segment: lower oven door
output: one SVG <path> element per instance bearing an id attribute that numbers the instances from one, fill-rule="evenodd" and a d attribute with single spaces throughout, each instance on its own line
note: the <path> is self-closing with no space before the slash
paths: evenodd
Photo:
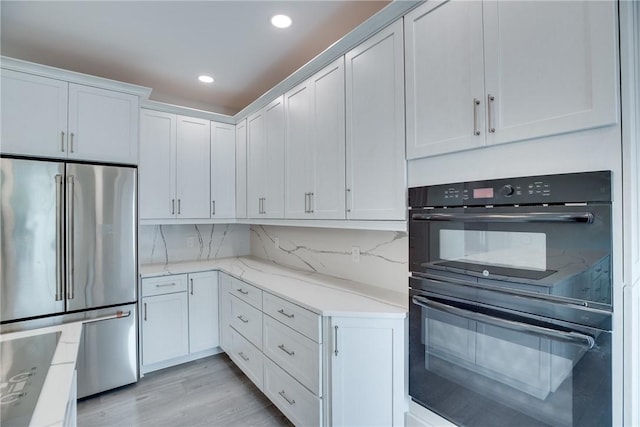
<path id="1" fill-rule="evenodd" d="M 550 323 L 526 315 L 501 312 L 463 303 L 420 291 L 410 290 L 409 347 L 409 394 L 414 401 L 457 424 L 465 426 L 611 426 L 611 332 L 559 322 Z"/>

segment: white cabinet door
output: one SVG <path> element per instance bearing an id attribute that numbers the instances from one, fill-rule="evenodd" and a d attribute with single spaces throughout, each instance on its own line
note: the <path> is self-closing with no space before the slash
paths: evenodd
<path id="1" fill-rule="evenodd" d="M 219 345 L 219 332 L 218 303 L 219 299 L 218 282 L 218 272 L 212 270 L 211 272 L 191 273 L 188 278 L 189 282 L 188 296 L 189 306 L 189 353 L 195 353 L 214 348 Z"/>
<path id="2" fill-rule="evenodd" d="M 404 422 L 404 319 L 376 319 L 331 317 L 332 346 L 327 346 L 330 353 L 331 387 L 330 405 L 332 418 L 331 425 L 338 426 L 401 426 Z"/>
<path id="3" fill-rule="evenodd" d="M 69 87 L 69 111 L 68 126 L 69 132 L 68 159 L 93 160 L 118 163 L 138 164 L 139 108 L 139 100 L 137 96 L 71 83 Z"/>
<path id="4" fill-rule="evenodd" d="M 247 216 L 250 218 L 259 218 L 262 214 L 263 198 L 265 197 L 266 183 L 266 146 L 265 119 L 264 108 L 249 117 L 247 121 Z"/>
<path id="5" fill-rule="evenodd" d="M 284 178 L 285 174 L 284 167 L 285 126 L 284 121 L 284 96 L 280 96 L 268 105 L 265 110 L 265 129 L 266 151 L 265 155 L 266 163 L 266 176 L 265 199 L 263 202 L 263 216 L 266 218 L 284 218 Z"/>
<path id="6" fill-rule="evenodd" d="M 143 343 L 142 360 L 143 365 L 150 365 L 178 357 L 187 355 L 189 351 L 188 302 L 186 292 L 174 293 L 142 298 L 143 307 L 142 336 Z"/>
<path id="7" fill-rule="evenodd" d="M 399 20 L 346 54 L 346 143 L 347 219 L 405 220 L 406 215 L 406 205 L 404 138 L 404 60 L 402 20 Z"/>
<path id="8" fill-rule="evenodd" d="M 236 125 L 236 218 L 247 218 L 247 123 L 246 119 L 244 119 Z"/>
<path id="9" fill-rule="evenodd" d="M 496 131 L 488 133 L 488 145 L 521 140 L 597 127 L 616 123 L 618 115 L 617 84 L 617 15 L 616 2 L 573 1 L 569 2 L 551 2 L 519 1 L 515 2 L 487 1 L 483 3 L 486 94 L 495 98 L 488 107 L 491 119 L 488 126 Z"/>
<path id="10" fill-rule="evenodd" d="M 314 218 L 325 219 L 345 219 L 345 88 L 344 59 L 342 57 L 315 75 L 310 82 L 313 86 L 312 122 L 313 122 L 311 166 L 308 172 L 313 174 L 313 185 L 309 209 Z"/>
<path id="11" fill-rule="evenodd" d="M 482 23 L 482 3 L 478 1 L 451 1 L 446 3 L 428 2 L 405 16 L 406 99 L 407 159 L 412 159 L 483 146 L 485 142 L 484 112 L 487 100 L 484 94 Z M 528 56 L 519 51 L 519 56 Z"/>
<path id="12" fill-rule="evenodd" d="M 220 346 L 225 352 L 230 353 L 231 351 L 231 341 L 230 318 L 231 305 L 229 292 L 231 284 L 231 277 L 224 273 L 219 272 L 218 278 L 219 282 L 219 336 Z"/>
<path id="13" fill-rule="evenodd" d="M 141 130 L 140 141 L 139 192 L 140 219 L 166 219 L 175 218 L 176 180 L 176 115 L 172 114 L 150 110 L 142 109 L 140 115 L 140 126 Z"/>
<path id="14" fill-rule="evenodd" d="M 310 80 L 305 82 L 286 93 L 284 97 L 286 114 L 286 165 L 285 214 L 287 218 L 298 219 L 310 218 L 311 211 L 309 207 L 315 173 L 312 159 L 314 131 L 312 110 L 313 104 L 313 87 Z"/>
<path id="15" fill-rule="evenodd" d="M 1 143 L 0 148 L 2 153 L 32 156 L 39 156 L 59 158 L 67 158 L 67 120 L 68 86 L 67 82 L 2 69 L 0 86 L 1 110 Z"/>
<path id="16" fill-rule="evenodd" d="M 210 122 L 206 120 L 178 115 L 177 120 L 177 204 L 176 208 L 177 218 L 186 219 L 210 218 Z"/>
<path id="17" fill-rule="evenodd" d="M 235 152 L 236 145 L 235 130 L 235 126 L 215 122 L 211 122 L 211 158 L 210 162 L 211 172 L 211 218 L 235 218 L 235 204 L 236 184 L 235 180 L 236 174 L 235 167 L 236 163 Z"/>

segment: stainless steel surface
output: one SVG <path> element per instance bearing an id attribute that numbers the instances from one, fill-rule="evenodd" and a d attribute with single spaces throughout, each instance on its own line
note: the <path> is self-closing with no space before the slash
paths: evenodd
<path id="1" fill-rule="evenodd" d="M 339 351 L 338 350 L 338 325 L 334 326 L 334 352 L 335 356 L 338 356 Z"/>
<path id="2" fill-rule="evenodd" d="M 474 130 L 474 135 L 478 136 L 480 135 L 480 131 L 478 129 L 478 110 L 480 103 L 480 101 L 476 98 L 474 98 L 473 103 L 473 110 Z"/>
<path id="3" fill-rule="evenodd" d="M 289 314 L 284 311 L 284 309 L 280 309 L 279 311 L 278 309 L 278 313 L 279 313 L 287 317 L 292 319 L 293 318 L 296 316 L 293 314 Z"/>
<path id="4" fill-rule="evenodd" d="M 579 213 L 569 213 L 555 212 L 551 213 L 543 212 L 531 212 L 520 214 L 515 213 L 503 214 L 475 214 L 469 213 L 439 214 L 413 214 L 411 219 L 419 221 L 440 221 L 463 222 L 507 222 L 511 223 L 526 222 L 532 223 L 537 222 L 546 223 L 546 222 L 593 223 L 594 216 L 591 212 Z"/>
<path id="5" fill-rule="evenodd" d="M 290 356 L 294 356 L 295 355 L 295 351 L 291 351 L 286 348 L 283 344 L 279 345 L 278 344 L 278 348 Z"/>
<path id="6" fill-rule="evenodd" d="M 58 281 L 58 242 L 57 238 L 58 226 L 57 192 L 56 175 L 64 175 L 64 163 L 0 158 L 0 245 L 2 249 L 0 255 L 0 321 L 4 322 L 24 318 L 64 312 L 65 308 L 64 300 L 55 301 L 59 290 Z"/>
<path id="7" fill-rule="evenodd" d="M 67 223 L 66 225 L 67 235 L 65 240 L 67 245 L 66 247 L 67 273 L 67 299 L 71 301 L 74 297 L 74 248 L 74 190 L 75 188 L 73 175 L 67 175 L 67 195 L 69 195 L 67 198 Z"/>
<path id="8" fill-rule="evenodd" d="M 80 398 L 134 382 L 138 380 L 136 304 L 127 305 L 87 312 L 84 320 L 89 322 L 84 324 L 82 338 L 80 343 L 79 356 L 77 368 L 78 374 L 78 397 Z M 118 312 L 132 313 L 128 316 L 118 316 Z M 113 318 L 107 320 L 103 319 L 110 316 Z M 91 322 L 94 318 L 98 321 Z"/>
<path id="9" fill-rule="evenodd" d="M 61 131 L 61 152 L 64 152 L 64 142 L 65 132 L 63 131 Z"/>
<path id="10" fill-rule="evenodd" d="M 495 99 L 494 95 L 488 94 L 488 101 L 487 105 L 488 117 L 488 131 L 491 133 L 495 133 L 495 128 L 493 125 L 492 114 L 493 102 Z"/>
<path id="11" fill-rule="evenodd" d="M 595 344 L 595 339 L 591 336 L 574 331 L 569 332 L 538 326 L 531 324 L 500 318 L 460 308 L 430 300 L 422 296 L 414 296 L 412 299 L 413 303 L 423 307 L 434 309 L 471 320 L 477 321 L 512 330 L 522 333 L 551 338 L 557 341 L 564 341 L 574 343 L 579 343 L 585 346 L 589 349 L 593 348 Z"/>
<path id="12" fill-rule="evenodd" d="M 63 295 L 64 289 L 64 277 L 62 261 L 64 250 L 63 227 L 62 219 L 64 215 L 63 204 L 63 191 L 64 191 L 62 175 L 60 174 L 55 174 L 56 192 L 56 269 L 56 290 L 55 301 L 63 301 L 64 297 Z"/>
<path id="13" fill-rule="evenodd" d="M 83 321 L 84 324 L 109 320 L 117 319 L 131 316 L 131 312 L 130 310 L 125 312 L 121 311 L 117 311 L 113 314 L 106 315 L 101 317 L 95 318 L 90 319 Z"/>
<path id="14" fill-rule="evenodd" d="M 70 152 L 73 153 L 74 153 L 74 134 L 72 131 L 70 134 Z"/>
<path id="15" fill-rule="evenodd" d="M 136 172 L 134 168 L 110 166 L 78 164 L 67 164 L 67 176 L 74 176 L 74 186 L 70 204 L 73 210 L 66 215 L 72 218 L 72 226 L 69 235 L 73 243 L 71 253 L 66 255 L 72 260 L 73 298 L 67 301 L 67 310 L 80 310 L 136 301 L 136 220 Z"/>
<path id="16" fill-rule="evenodd" d="M 284 390 L 283 390 L 279 392 L 279 393 L 288 404 L 293 405 L 296 403 L 294 399 L 289 399 L 286 395 Z"/>

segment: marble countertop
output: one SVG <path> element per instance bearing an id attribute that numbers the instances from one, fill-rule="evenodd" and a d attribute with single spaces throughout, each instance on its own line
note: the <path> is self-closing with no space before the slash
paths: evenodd
<path id="1" fill-rule="evenodd" d="M 82 322 L 75 322 L 66 324 L 12 333 L 0 334 L 0 341 L 6 341 L 55 332 L 61 332 L 56 348 L 34 411 L 30 422 L 30 426 L 58 426 L 63 425 L 68 400 L 72 391 L 72 387 L 82 329 Z"/>
<path id="2" fill-rule="evenodd" d="M 211 270 L 219 270 L 273 294 L 292 301 L 322 316 L 365 317 L 369 316 L 405 318 L 407 310 L 408 298 L 405 293 L 392 291 L 361 283 L 322 274 L 292 269 L 254 257 L 231 257 L 207 261 L 144 265 L 140 266 L 140 276 L 143 278 Z"/>

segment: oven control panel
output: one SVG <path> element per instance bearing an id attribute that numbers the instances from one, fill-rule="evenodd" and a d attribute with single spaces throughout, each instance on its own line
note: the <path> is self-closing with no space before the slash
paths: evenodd
<path id="1" fill-rule="evenodd" d="M 542 204 L 611 202 L 611 171 L 606 171 L 510 178 L 502 179 L 445 184 L 423 187 L 409 188 L 409 207 L 415 207 L 472 206 L 528 204 Z"/>

